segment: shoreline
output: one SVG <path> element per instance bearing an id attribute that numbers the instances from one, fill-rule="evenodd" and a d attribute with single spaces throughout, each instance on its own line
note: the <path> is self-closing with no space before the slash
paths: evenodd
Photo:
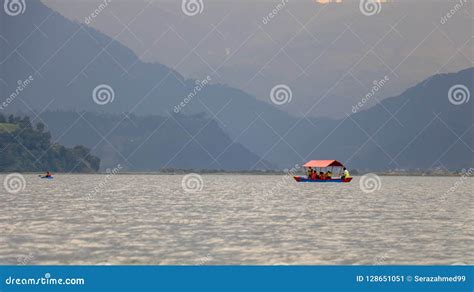
<path id="1" fill-rule="evenodd" d="M 56 175 L 183 175 L 191 173 L 194 173 L 202 175 L 245 175 L 266 176 L 273 175 L 304 176 L 304 174 L 290 174 L 286 172 L 251 172 L 239 171 L 235 172 L 227 171 L 220 171 L 216 172 L 208 171 L 201 171 L 191 170 L 189 171 L 163 172 L 120 172 L 114 173 L 108 172 L 86 173 L 73 173 L 53 172 L 53 176 Z M 373 173 L 379 176 L 402 176 L 406 177 L 410 176 L 417 177 L 456 177 L 469 176 L 468 172 L 452 173 L 441 174 L 437 173 L 400 173 L 369 172 L 365 173 L 351 174 L 352 177 L 359 177 L 369 173 Z M 30 175 L 42 175 L 45 173 L 39 172 L 16 172 L 21 174 Z M 7 175 L 16 171 L 10 172 L 0 172 L 0 175 Z"/>

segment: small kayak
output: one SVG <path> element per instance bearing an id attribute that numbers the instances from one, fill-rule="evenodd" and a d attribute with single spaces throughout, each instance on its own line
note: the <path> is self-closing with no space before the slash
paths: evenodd
<path id="1" fill-rule="evenodd" d="M 316 179 L 309 179 L 305 177 L 301 176 L 294 176 L 294 179 L 298 182 L 309 182 L 326 183 L 330 182 L 343 183 L 347 183 L 351 181 L 352 179 L 352 177 L 339 179 L 328 179 L 324 180 Z"/>
<path id="2" fill-rule="evenodd" d="M 44 176 L 39 178 L 44 179 L 53 179 L 53 177 L 52 176 L 48 177 Z"/>

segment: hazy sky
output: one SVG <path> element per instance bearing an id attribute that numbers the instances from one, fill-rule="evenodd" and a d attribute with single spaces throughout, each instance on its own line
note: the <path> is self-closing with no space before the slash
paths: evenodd
<path id="1" fill-rule="evenodd" d="M 374 81 L 386 78 L 390 79 L 376 97 L 381 98 L 392 96 L 436 73 L 451 72 L 473 66 L 474 57 L 473 30 L 473 1 L 389 1 L 385 3 L 362 3 L 367 1 L 344 1 L 340 3 L 321 4 L 322 0 L 294 1 L 218 1 L 194 0 L 199 6 L 195 15 L 189 16 L 181 1 L 136 1 L 112 0 L 104 6 L 104 1 L 83 1 L 43 0 L 45 4 L 67 17 L 83 23 L 97 8 L 99 12 L 88 24 L 132 49 L 144 62 L 159 62 L 175 69 L 187 78 L 204 78 L 209 75 L 213 81 L 230 85 L 244 90 L 269 103 L 270 88 L 278 84 L 285 84 L 291 88 L 293 97 L 291 102 L 281 107 L 297 115 L 323 97 L 328 101 L 314 109 L 313 115 L 342 115 L 349 112 L 354 102 L 370 91 Z"/>

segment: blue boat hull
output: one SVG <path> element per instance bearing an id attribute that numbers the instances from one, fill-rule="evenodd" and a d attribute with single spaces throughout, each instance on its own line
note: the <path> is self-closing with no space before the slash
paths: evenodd
<path id="1" fill-rule="evenodd" d="M 298 182 L 309 182 L 324 183 L 328 183 L 332 182 L 339 183 L 347 183 L 351 181 L 352 179 L 353 178 L 336 179 L 318 180 L 320 179 L 313 180 L 315 179 L 309 179 L 305 177 L 298 176 L 294 176 L 294 179 Z"/>

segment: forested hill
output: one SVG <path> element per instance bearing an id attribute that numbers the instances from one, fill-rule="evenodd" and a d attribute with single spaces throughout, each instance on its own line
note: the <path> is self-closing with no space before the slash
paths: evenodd
<path id="1" fill-rule="evenodd" d="M 45 171 L 62 172 L 96 172 L 100 166 L 100 159 L 90 154 L 90 150 L 83 146 L 76 146 L 72 148 L 67 148 L 59 144 L 52 143 L 50 133 L 44 131 L 44 124 L 38 123 L 34 127 L 28 117 L 17 117 L 12 115 L 7 118 L 0 114 L 0 172 L 27 171 L 36 171 L 41 172 Z"/>

